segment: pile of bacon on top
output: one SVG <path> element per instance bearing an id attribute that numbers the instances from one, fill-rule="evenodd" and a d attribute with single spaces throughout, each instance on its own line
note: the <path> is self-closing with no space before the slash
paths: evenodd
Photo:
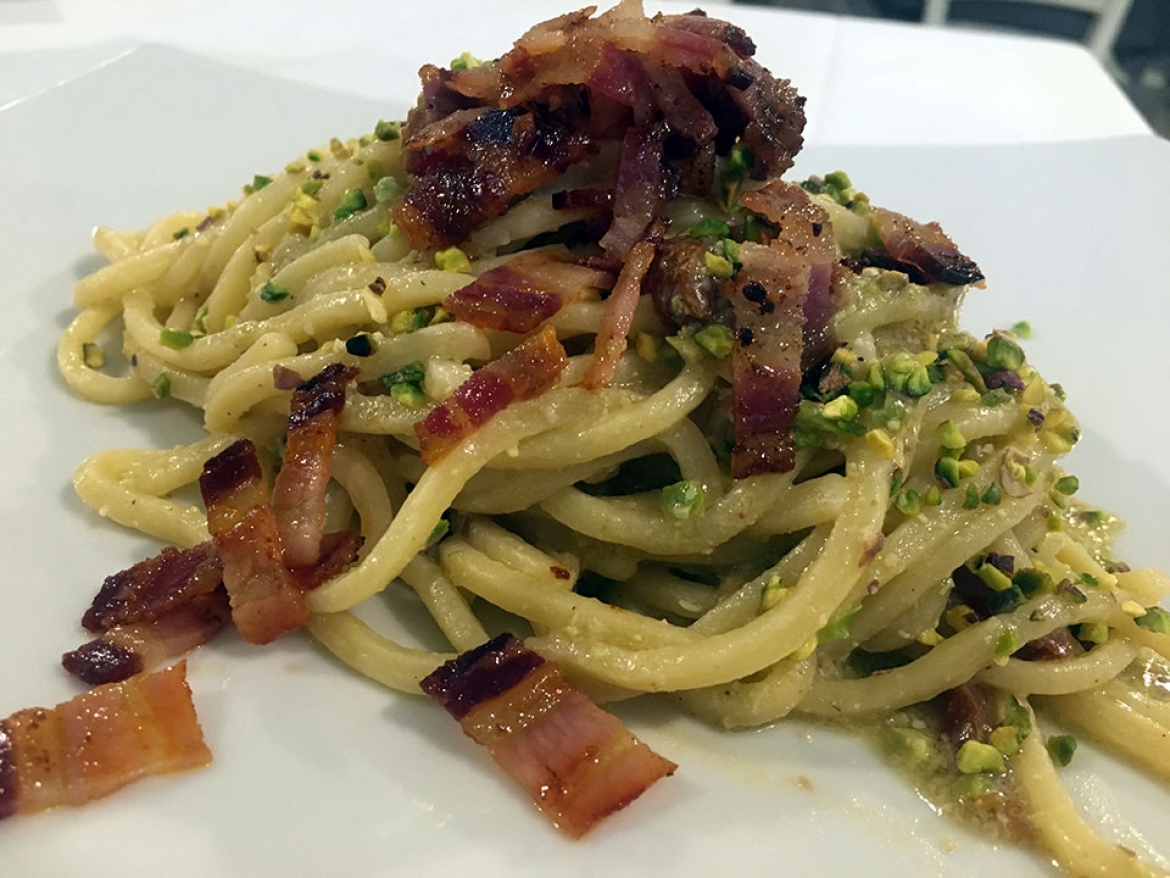
<path id="1" fill-rule="evenodd" d="M 895 266 L 919 282 L 968 283 L 981 276 L 938 227 L 873 208 L 869 250 L 842 264 L 828 216 L 801 188 L 778 180 L 802 144 L 803 98 L 753 60 L 754 46 L 741 29 L 698 12 L 646 19 L 637 2 L 625 2 L 599 17 L 587 9 L 535 26 L 498 62 L 459 70 L 422 68 L 422 97 L 403 130 L 408 187 L 394 214 L 397 225 L 420 253 L 455 246 L 522 199 L 609 148 L 617 162 L 589 188 L 559 189 L 551 206 L 586 216 L 583 246 L 559 255 L 531 249 L 481 276 L 443 302 L 456 319 L 529 336 L 509 353 L 483 366 L 415 427 L 423 460 L 431 465 L 512 401 L 536 397 L 557 383 L 568 359 L 552 328 L 539 326 L 575 297 L 605 295 L 606 311 L 584 383 L 594 389 L 610 382 L 625 348 L 635 306 L 647 294 L 670 330 L 718 322 L 732 331 L 733 476 L 792 468 L 792 428 L 802 374 L 832 349 L 829 321 L 846 274 L 861 265 Z M 308 379 L 277 367 L 274 386 L 292 391 L 285 460 L 270 492 L 250 441 L 243 438 L 207 462 L 201 481 L 212 540 L 188 550 L 171 549 L 107 579 L 82 623 L 97 637 L 64 658 L 66 669 L 97 688 L 51 710 L 23 710 L 0 722 L 0 817 L 94 799 L 139 776 L 206 764 L 208 758 L 180 664 L 168 671 L 149 670 L 187 652 L 232 621 L 244 640 L 262 644 L 308 623 L 305 593 L 353 564 L 361 544 L 354 533 L 323 534 L 325 487 L 330 477 L 338 419 L 355 367 L 339 363 Z M 511 638 L 497 638 L 434 672 L 420 687 L 446 707 L 567 834 L 578 836 L 675 769 L 565 683 L 559 672 Z M 706 268 L 707 243 L 670 229 L 666 205 L 681 193 L 720 200 L 738 245 L 738 269 L 731 278 L 717 278 Z M 507 735 L 487 716 L 514 716 Z"/>

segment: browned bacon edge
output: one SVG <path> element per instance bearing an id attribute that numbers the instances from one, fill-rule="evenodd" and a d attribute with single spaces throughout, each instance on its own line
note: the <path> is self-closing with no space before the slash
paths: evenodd
<path id="1" fill-rule="evenodd" d="M 83 626 L 89 631 L 97 633 L 115 626 L 157 618 L 195 597 L 215 591 L 222 581 L 222 566 L 213 544 L 208 540 L 188 550 L 166 547 L 160 553 L 106 578 L 82 620 Z"/>
<path id="2" fill-rule="evenodd" d="M 475 372 L 455 392 L 450 398 L 433 409 L 424 420 L 414 425 L 423 461 L 429 466 L 437 462 L 487 421 L 511 403 L 534 398 L 555 385 L 568 360 L 553 328 L 549 326 Z"/>
<path id="3" fill-rule="evenodd" d="M 339 418 L 345 404 L 346 386 L 357 374 L 357 369 L 335 362 L 295 389 L 291 401 L 285 455 L 272 492 L 271 503 L 280 537 L 284 562 L 290 567 L 313 565 L 319 560 L 326 512 L 326 489 L 332 474 L 333 449 L 337 438 Z"/>
<path id="4" fill-rule="evenodd" d="M 442 306 L 456 318 L 479 327 L 519 333 L 531 332 L 567 304 L 580 298 L 613 287 L 613 276 L 608 272 L 573 263 L 541 251 L 517 255 L 503 265 L 485 272 L 471 283 L 448 296 Z"/>
<path id="5" fill-rule="evenodd" d="M 223 580 L 231 602 L 233 620 L 242 637 L 251 643 L 265 644 L 308 623 L 309 613 L 303 592 L 290 575 L 284 563 L 276 520 L 253 443 L 242 438 L 206 463 L 200 478 L 200 485 L 208 515 L 208 525 L 223 567 Z"/>
<path id="6" fill-rule="evenodd" d="M 50 709 L 34 708 L 18 711 L 0 722 L 0 818 L 34 813 L 59 805 L 81 805 L 106 795 L 143 776 L 164 774 L 205 766 L 212 758 L 204 741 L 185 678 L 185 662 L 165 670 L 98 687 Z"/>
<path id="7" fill-rule="evenodd" d="M 617 718 L 599 708 L 582 693 L 566 683 L 558 667 L 528 649 L 511 634 L 503 634 L 442 666 L 421 682 L 421 688 L 459 720 L 465 733 L 487 749 L 499 766 L 523 787 L 554 825 L 573 839 L 582 836 L 608 815 L 626 806 L 662 777 L 672 774 L 677 766 L 634 737 Z"/>
<path id="8" fill-rule="evenodd" d="M 146 670 L 150 670 L 168 660 L 182 656 L 212 639 L 230 620 L 230 608 L 226 592 L 221 588 L 213 592 L 192 598 L 186 603 L 160 616 L 144 621 L 117 625 L 62 657 L 62 666 L 71 674 L 89 685 L 96 685 L 121 681 Z"/>

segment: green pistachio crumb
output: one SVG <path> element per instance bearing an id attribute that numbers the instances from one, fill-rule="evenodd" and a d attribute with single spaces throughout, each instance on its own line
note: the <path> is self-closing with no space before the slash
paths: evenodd
<path id="1" fill-rule="evenodd" d="M 171 393 L 171 383 L 169 377 L 164 373 L 160 373 L 153 381 L 151 387 L 153 395 L 159 399 L 164 399 L 170 397 Z"/>
<path id="2" fill-rule="evenodd" d="M 173 233 L 172 238 L 175 240 L 179 240 L 187 236 L 190 232 L 189 227 L 182 227 Z"/>
<path id="3" fill-rule="evenodd" d="M 669 519 L 681 522 L 691 519 L 701 512 L 705 503 L 705 492 L 701 486 L 691 481 L 684 480 L 667 486 L 662 489 L 660 497 L 660 508 L 663 515 Z"/>
<path id="4" fill-rule="evenodd" d="M 1002 494 L 1001 489 L 997 481 L 992 481 L 982 495 L 980 499 L 984 504 L 991 505 L 1000 505 L 1002 498 Z"/>
<path id="5" fill-rule="evenodd" d="M 1056 481 L 1054 485 L 1055 490 L 1061 494 L 1068 496 L 1076 493 L 1079 488 L 1079 479 L 1075 476 L 1069 475 L 1061 478 Z"/>
<path id="6" fill-rule="evenodd" d="M 173 349 L 181 349 L 190 345 L 194 340 L 194 335 L 190 332 L 165 328 L 161 330 L 159 340 L 160 344 Z"/>
<path id="7" fill-rule="evenodd" d="M 734 265 L 727 258 L 708 251 L 704 253 L 704 264 L 710 274 L 717 278 L 726 279 L 732 278 L 735 272 Z"/>
<path id="8" fill-rule="evenodd" d="M 291 295 L 289 290 L 268 281 L 261 289 L 259 293 L 259 298 L 263 301 L 269 303 L 274 303 L 282 301 L 286 299 Z"/>
<path id="9" fill-rule="evenodd" d="M 1160 606 L 1154 606 L 1147 609 L 1144 615 L 1137 617 L 1135 621 L 1140 626 L 1146 629 L 1157 633 L 1166 634 L 1170 634 L 1170 612 L 1168 612 Z"/>
<path id="10" fill-rule="evenodd" d="M 961 746 L 956 755 L 956 765 L 961 773 L 968 775 L 977 774 L 1002 774 L 1006 769 L 1002 753 L 992 745 L 973 740 L 969 740 Z"/>
<path id="11" fill-rule="evenodd" d="M 1047 738 L 1047 749 L 1054 763 L 1063 768 L 1071 762 L 1077 748 L 1077 739 L 1072 735 L 1054 735 Z"/>
<path id="12" fill-rule="evenodd" d="M 471 269 L 470 261 L 464 252 L 457 247 L 452 247 L 435 252 L 434 257 L 435 265 L 441 270 L 453 272 L 469 273 Z"/>
<path id="13" fill-rule="evenodd" d="M 374 187 L 374 195 L 376 202 L 381 203 L 397 201 L 404 194 L 404 189 L 400 182 L 392 176 L 382 176 L 376 183 Z"/>
<path id="14" fill-rule="evenodd" d="M 720 358 L 725 358 L 731 353 L 733 346 L 733 337 L 730 329 L 720 324 L 709 324 L 694 333 L 693 340 L 701 347 L 713 356 Z"/>
<path id="15" fill-rule="evenodd" d="M 333 212 L 334 221 L 340 221 L 364 209 L 368 206 L 363 189 L 355 187 L 346 191 L 339 206 Z"/>
<path id="16" fill-rule="evenodd" d="M 374 134 L 379 141 L 392 141 L 401 138 L 401 122 L 380 120 L 375 127 Z"/>
<path id="17" fill-rule="evenodd" d="M 718 239 L 725 239 L 730 237 L 731 231 L 729 224 L 722 220 L 715 218 L 705 218 L 689 228 L 686 234 L 692 237 Z"/>

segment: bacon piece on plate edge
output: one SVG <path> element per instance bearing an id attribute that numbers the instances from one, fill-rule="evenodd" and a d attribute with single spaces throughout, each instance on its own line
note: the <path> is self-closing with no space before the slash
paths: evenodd
<path id="1" fill-rule="evenodd" d="M 486 748 L 499 766 L 525 789 L 539 807 L 558 828 L 574 839 L 582 836 L 606 816 L 626 806 L 662 777 L 672 775 L 677 766 L 634 737 L 616 717 L 598 707 L 583 693 L 566 683 L 558 667 L 527 648 L 511 634 L 503 634 L 441 666 L 421 682 L 420 687 L 458 720 L 467 735 Z"/>

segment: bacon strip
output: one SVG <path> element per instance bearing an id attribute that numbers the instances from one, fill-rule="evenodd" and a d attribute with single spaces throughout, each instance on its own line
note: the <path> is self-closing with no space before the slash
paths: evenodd
<path id="1" fill-rule="evenodd" d="M 303 627 L 310 618 L 303 592 L 291 577 L 282 560 L 281 543 L 275 516 L 269 504 L 269 494 L 251 441 L 242 438 L 206 463 L 200 478 L 200 486 L 208 514 L 208 525 L 223 566 L 223 580 L 231 602 L 233 620 L 242 637 L 251 643 L 264 644 L 287 632 Z"/>
<path id="2" fill-rule="evenodd" d="M 895 212 L 880 208 L 872 208 L 872 221 L 881 239 L 883 250 L 866 252 L 862 258 L 871 264 L 893 268 L 906 272 L 914 283 L 940 283 L 956 285 L 977 283 L 984 277 L 976 263 L 960 252 L 938 223 L 923 224 Z"/>
<path id="3" fill-rule="evenodd" d="M 488 750 L 496 763 L 525 789 L 539 807 L 558 828 L 574 839 L 582 836 L 606 816 L 626 806 L 658 780 L 675 772 L 676 764 L 660 756 L 631 734 L 616 717 L 606 712 L 566 683 L 559 668 L 526 648 L 510 634 L 505 634 L 448 662 L 422 681 L 421 688 L 458 719 L 465 733 Z"/>
<path id="4" fill-rule="evenodd" d="M 222 566 L 212 541 L 208 541 L 185 551 L 168 546 L 157 555 L 106 578 L 81 622 L 87 630 L 97 633 L 116 626 L 152 620 L 174 610 L 193 598 L 213 592 L 222 583 Z"/>
<path id="5" fill-rule="evenodd" d="M 221 589 L 211 593 L 193 598 L 187 603 L 151 620 L 115 626 L 62 657 L 62 664 L 67 671 L 89 685 L 97 685 L 120 681 L 157 666 L 168 660 L 182 656 L 212 639 L 230 620 L 230 608 L 226 592 Z"/>
<path id="6" fill-rule="evenodd" d="M 429 466 L 439 461 L 452 449 L 510 403 L 532 399 L 553 386 L 568 363 L 567 357 L 552 327 L 546 327 L 542 332 L 529 338 L 498 359 L 479 369 L 458 388 L 450 398 L 433 409 L 424 420 L 414 425 L 423 461 Z"/>
<path id="7" fill-rule="evenodd" d="M 326 489 L 332 473 L 332 460 L 340 416 L 345 403 L 346 385 L 357 376 L 357 369 L 335 362 L 298 387 L 292 395 L 285 454 L 273 489 L 271 503 L 280 537 L 284 562 L 290 567 L 310 565 L 319 560 L 326 512 Z"/>
<path id="8" fill-rule="evenodd" d="M 596 337 L 594 354 L 583 383 L 588 389 L 595 389 L 606 385 L 612 380 L 627 345 L 628 336 L 634 313 L 641 295 L 642 283 L 648 272 L 655 257 L 656 246 L 648 241 L 641 241 L 629 249 L 617 281 L 607 301 L 607 309 Z"/>
<path id="9" fill-rule="evenodd" d="M 732 473 L 737 479 L 762 472 L 788 471 L 794 465 L 795 449 L 790 430 L 798 408 L 800 384 L 804 369 L 831 344 L 827 328 L 832 311 L 831 278 L 837 252 L 831 225 L 825 210 L 814 204 L 800 187 L 775 180 L 763 188 L 745 193 L 739 198 L 747 208 L 764 217 L 779 230 L 767 246 L 745 241 L 739 251 L 742 267 L 733 284 L 730 296 L 735 314 L 736 344 L 733 350 L 733 403 L 735 444 L 732 451 Z"/>
<path id="10" fill-rule="evenodd" d="M 185 662 L 166 670 L 99 687 L 50 709 L 34 708 L 20 711 L 0 721 L 0 818 L 34 813 L 59 805 L 81 805 L 104 796 L 143 776 L 165 774 L 205 766 L 212 757 L 203 739 L 185 677 Z"/>
<path id="11" fill-rule="evenodd" d="M 613 283 L 613 274 L 569 262 L 541 252 L 520 254 L 503 265 L 484 273 L 470 284 L 449 295 L 442 305 L 458 319 L 480 327 L 527 334 L 555 314 L 566 304 L 598 290 L 609 289 Z"/>

